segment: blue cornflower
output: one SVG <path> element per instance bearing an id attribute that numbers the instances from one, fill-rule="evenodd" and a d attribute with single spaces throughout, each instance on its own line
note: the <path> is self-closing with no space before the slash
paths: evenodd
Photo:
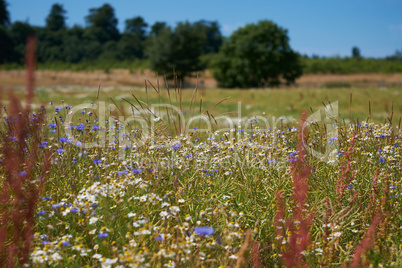
<path id="1" fill-rule="evenodd" d="M 142 172 L 142 169 L 134 169 L 136 168 L 132 169 L 132 172 L 138 174 Z"/>
<path id="2" fill-rule="evenodd" d="M 27 172 L 25 171 L 21 171 L 23 172 L 19 172 L 19 176 L 22 177 L 26 176 L 27 174 Z"/>
<path id="3" fill-rule="evenodd" d="M 64 143 L 65 143 L 67 142 L 67 138 L 65 137 L 61 137 L 60 139 L 59 137 L 59 142 Z"/>
<path id="4" fill-rule="evenodd" d="M 45 141 L 44 142 L 40 142 L 42 143 L 38 146 L 41 148 L 45 148 L 46 147 L 48 143 Z"/>
<path id="5" fill-rule="evenodd" d="M 51 129 L 50 128 L 49 133 L 55 133 L 57 131 L 55 129 Z"/>
<path id="6" fill-rule="evenodd" d="M 48 196 L 50 197 L 43 197 L 42 200 L 47 201 L 53 200 L 52 199 L 52 197 Z"/>
<path id="7" fill-rule="evenodd" d="M 117 174 L 120 175 L 128 174 L 128 171 L 126 170 L 122 171 L 117 171 Z"/>
<path id="8" fill-rule="evenodd" d="M 44 240 L 43 242 L 42 240 L 42 244 L 45 244 L 43 245 L 48 244 L 51 242 L 49 241 Z"/>
<path id="9" fill-rule="evenodd" d="M 87 110 L 81 110 L 80 113 L 84 114 L 86 111 Z"/>
<path id="10" fill-rule="evenodd" d="M 94 125 L 91 130 L 94 131 L 98 130 L 99 129 L 99 125 Z"/>
<path id="11" fill-rule="evenodd" d="M 49 123 L 49 128 L 56 128 L 57 125 L 55 123 L 51 123 L 50 125 Z"/>
<path id="12" fill-rule="evenodd" d="M 192 157 L 192 154 L 190 153 L 188 154 L 186 154 L 185 157 L 190 158 Z"/>
<path id="13" fill-rule="evenodd" d="M 55 112 L 58 113 L 59 113 L 61 109 L 62 108 L 58 107 L 56 109 L 55 107 Z"/>
<path id="14" fill-rule="evenodd" d="M 79 161 L 75 158 L 73 158 L 72 163 L 75 164 Z"/>
<path id="15" fill-rule="evenodd" d="M 157 241 L 163 241 L 163 237 L 159 235 L 155 238 Z"/>
<path id="16" fill-rule="evenodd" d="M 348 190 L 350 190 L 354 187 L 353 184 L 349 184 L 347 187 Z"/>
<path id="17" fill-rule="evenodd" d="M 95 164 L 101 164 L 102 160 L 100 159 L 94 159 L 93 162 Z"/>
<path id="18" fill-rule="evenodd" d="M 81 131 L 83 131 L 85 127 L 85 125 L 81 123 L 76 126 L 76 130 Z"/>
<path id="19" fill-rule="evenodd" d="M 66 109 L 72 109 L 74 107 L 70 106 L 66 106 Z"/>
<path id="20" fill-rule="evenodd" d="M 72 213 L 78 213 L 79 211 L 79 209 L 77 208 L 73 208 L 69 211 Z"/>
<path id="21" fill-rule="evenodd" d="M 70 243 L 66 241 L 62 243 L 62 246 L 66 247 L 70 245 Z"/>
<path id="22" fill-rule="evenodd" d="M 179 149 L 181 145 L 180 143 L 176 143 L 178 144 L 173 144 L 172 147 L 174 151 L 175 149 L 175 151 Z"/>
<path id="23" fill-rule="evenodd" d="M 214 228 L 210 227 L 195 227 L 194 229 L 194 233 L 196 233 L 198 235 L 213 235 L 215 231 Z"/>
<path id="24" fill-rule="evenodd" d="M 96 235 L 100 238 L 106 238 L 108 235 L 108 233 L 103 233 Z"/>
<path id="25" fill-rule="evenodd" d="M 40 211 L 36 214 L 41 215 L 47 214 L 46 213 L 46 211 L 42 210 L 43 211 Z"/>
<path id="26" fill-rule="evenodd" d="M 57 204 L 53 204 L 52 207 L 54 209 L 58 208 L 62 206 L 61 203 L 55 203 Z"/>
<path id="27" fill-rule="evenodd" d="M 380 163 L 381 162 L 385 162 L 386 161 L 385 158 L 381 157 L 382 158 L 379 158 Z"/>
<path id="28" fill-rule="evenodd" d="M 59 154 L 66 152 L 65 151 L 62 147 L 61 147 L 57 150 L 55 151 Z"/>

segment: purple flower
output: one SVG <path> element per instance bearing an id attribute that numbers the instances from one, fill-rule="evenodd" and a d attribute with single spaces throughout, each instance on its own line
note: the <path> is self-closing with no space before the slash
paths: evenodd
<path id="1" fill-rule="evenodd" d="M 62 243 L 63 247 L 64 245 L 65 247 L 70 245 L 70 243 L 66 241 Z"/>
<path id="2" fill-rule="evenodd" d="M 66 152 L 65 151 L 62 147 L 61 147 L 57 150 L 55 151 L 59 154 Z"/>
<path id="3" fill-rule="evenodd" d="M 27 174 L 27 172 L 25 171 L 21 171 L 23 172 L 19 172 L 19 176 L 22 177 L 26 176 Z"/>
<path id="4" fill-rule="evenodd" d="M 99 129 L 99 125 L 93 125 L 92 129 L 90 130 L 95 131 Z"/>
<path id="5" fill-rule="evenodd" d="M 61 137 L 60 139 L 59 137 L 59 142 L 64 143 L 65 143 L 67 142 L 67 138 L 65 137 Z"/>
<path id="6" fill-rule="evenodd" d="M 74 107 L 70 106 L 67 106 L 66 109 L 72 109 Z"/>
<path id="7" fill-rule="evenodd" d="M 142 172 L 142 169 L 134 169 L 136 168 L 132 169 L 132 172 L 136 174 L 138 174 Z"/>
<path id="8" fill-rule="evenodd" d="M 353 184 L 349 184 L 347 187 L 348 190 L 350 190 L 354 187 Z"/>
<path id="9" fill-rule="evenodd" d="M 49 123 L 49 128 L 56 128 L 57 125 L 54 123 L 50 124 Z"/>
<path id="10" fill-rule="evenodd" d="M 214 228 L 210 227 L 205 227 L 205 226 L 203 227 L 195 227 L 194 229 L 194 233 L 196 233 L 198 235 L 213 235 L 215 231 Z"/>
<path id="11" fill-rule="evenodd" d="M 381 162 L 385 162 L 386 161 L 385 158 L 381 157 L 382 158 L 379 158 L 380 163 Z"/>
<path id="12" fill-rule="evenodd" d="M 55 107 L 55 112 L 58 113 L 59 113 L 61 109 L 62 108 L 58 107 L 56 109 Z"/>
<path id="13" fill-rule="evenodd" d="M 157 241 L 163 241 L 163 237 L 159 235 L 155 238 Z"/>
<path id="14" fill-rule="evenodd" d="M 173 150 L 177 151 L 180 147 L 182 145 L 179 143 L 175 144 L 172 145 Z"/>
<path id="15" fill-rule="evenodd" d="M 100 159 L 94 159 L 93 162 L 95 164 L 101 164 L 102 160 Z"/>
<path id="16" fill-rule="evenodd" d="M 43 197 L 42 200 L 47 201 L 53 200 L 52 199 L 52 197 L 48 196 L 50 197 Z"/>
<path id="17" fill-rule="evenodd" d="M 43 242 L 42 240 L 42 244 L 45 244 L 43 245 L 50 243 L 50 241 L 48 241 L 44 240 Z"/>
<path id="18" fill-rule="evenodd" d="M 79 209 L 77 208 L 73 208 L 69 211 L 72 213 L 78 213 L 79 211 Z"/>
<path id="19" fill-rule="evenodd" d="M 76 126 L 76 130 L 81 131 L 83 131 L 85 127 L 85 125 L 81 123 L 80 124 Z"/>
<path id="20" fill-rule="evenodd" d="M 46 211 L 42 210 L 43 211 L 40 211 L 36 214 L 41 215 L 47 214 L 46 213 Z"/>
<path id="21" fill-rule="evenodd" d="M 108 233 L 103 233 L 96 235 L 100 238 L 106 238 L 108 235 Z"/>
<path id="22" fill-rule="evenodd" d="M 45 148 L 46 147 L 48 143 L 46 141 L 42 142 L 39 146 L 41 148 Z"/>
<path id="23" fill-rule="evenodd" d="M 55 203 L 57 204 L 53 204 L 52 207 L 54 209 L 59 208 L 57 207 L 61 207 L 61 204 L 59 203 Z"/>

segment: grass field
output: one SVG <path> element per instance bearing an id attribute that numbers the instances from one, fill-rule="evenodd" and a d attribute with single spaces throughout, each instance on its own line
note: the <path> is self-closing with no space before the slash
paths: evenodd
<path id="1" fill-rule="evenodd" d="M 386 88 L 376 88 L 324 88 L 310 89 L 306 88 L 296 89 L 246 90 L 211 89 L 200 90 L 198 100 L 203 97 L 203 110 L 212 107 L 221 100 L 228 98 L 213 110 L 215 115 L 230 112 L 238 112 L 239 101 L 241 106 L 242 117 L 249 117 L 257 115 L 263 115 L 278 118 L 282 116 L 290 117 L 295 119 L 299 118 L 301 111 L 315 111 L 330 103 L 338 101 L 339 109 L 339 118 L 351 122 L 356 120 L 363 121 L 369 118 L 373 122 L 383 122 L 392 116 L 394 124 L 398 124 L 399 120 L 402 116 L 402 104 L 400 100 L 402 96 L 402 87 Z M 51 108 L 48 104 L 51 100 L 54 106 L 66 105 L 75 105 L 85 103 L 91 104 L 96 100 L 98 88 L 94 87 L 39 87 L 36 94 L 35 103 Z M 125 98 L 131 102 L 136 102 L 132 94 L 146 103 L 147 99 L 150 104 L 159 104 L 159 95 L 168 103 L 168 95 L 166 89 L 161 89 L 161 94 L 157 94 L 149 85 L 147 92 L 142 88 L 122 88 L 106 87 L 100 89 L 99 100 L 111 103 L 112 98 L 118 105 L 122 104 L 126 111 L 131 111 L 129 104 L 121 99 Z M 188 112 L 193 93 L 192 89 L 182 90 L 182 109 Z M 173 105 L 179 105 L 179 100 L 173 97 Z M 21 89 L 18 95 L 23 96 L 25 92 Z"/>
<path id="2" fill-rule="evenodd" d="M 400 267 L 402 258 L 401 231 L 402 135 L 399 124 L 402 113 L 401 98 L 402 88 L 361 88 L 242 90 L 162 90 L 158 93 L 149 85 L 146 89 L 101 87 L 98 94 L 98 88 L 70 87 L 38 87 L 33 102 L 37 111 L 25 113 L 9 96 L 2 101 L 8 108 L 2 112 L 1 146 L 0 265 L 29 263 L 33 267 L 280 267 L 318 266 L 385 267 Z M 213 127 L 204 133 L 196 124 L 188 125 L 184 134 L 178 130 L 183 123 L 171 110 L 147 109 L 154 104 L 171 104 L 183 114 L 186 122 L 198 115 Z M 338 100 L 338 115 L 313 122 L 301 133 L 301 111 L 328 113 Z M 216 118 L 222 113 L 237 119 L 239 110 L 244 122 L 235 121 L 229 128 Z M 263 118 L 274 119 L 274 125 L 265 126 Z M 98 107 L 113 105 L 119 107 L 102 111 Z M 137 116 L 131 122 L 125 119 L 134 112 Z M 25 98 L 23 90 L 15 90 L 18 97 Z M 331 124 L 335 131 L 328 135 Z M 67 119 L 74 114 L 72 123 Z"/>

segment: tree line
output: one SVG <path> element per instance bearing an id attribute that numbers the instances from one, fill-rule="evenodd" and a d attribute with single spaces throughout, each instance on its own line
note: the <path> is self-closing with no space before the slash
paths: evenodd
<path id="1" fill-rule="evenodd" d="M 28 22 L 16 21 L 11 24 L 6 2 L 0 0 L 0 65 L 13 63 L 22 65 L 24 61 L 25 45 L 28 36 L 35 35 L 38 40 L 37 49 L 37 61 L 43 64 L 79 64 L 84 63 L 93 64 L 101 62 L 109 66 L 123 65 L 128 62 L 145 61 L 147 66 L 156 72 L 169 78 L 175 76 L 181 80 L 185 77 L 207 68 L 211 69 L 220 86 L 227 87 L 262 87 L 276 85 L 283 83 L 292 83 L 306 70 L 315 72 L 319 68 L 327 68 L 330 61 L 321 62 L 301 55 L 290 48 L 287 30 L 270 21 L 263 21 L 240 28 L 227 38 L 223 36 L 217 21 L 178 22 L 174 28 L 161 21 L 150 25 L 141 17 L 137 16 L 126 20 L 123 32 L 117 30 L 118 20 L 111 5 L 105 4 L 97 8 L 91 8 L 85 19 L 86 23 L 85 27 L 80 26 L 66 27 L 66 12 L 62 5 L 54 4 L 51 8 L 44 27 L 31 26 Z M 352 52 L 354 60 L 361 60 L 360 50 L 354 46 Z"/>

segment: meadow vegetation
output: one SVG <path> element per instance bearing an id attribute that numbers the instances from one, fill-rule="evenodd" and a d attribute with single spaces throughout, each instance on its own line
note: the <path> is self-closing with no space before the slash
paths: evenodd
<path id="1" fill-rule="evenodd" d="M 371 109 L 348 94 L 342 99 L 339 92 L 341 116 L 317 120 L 300 116 L 301 106 L 294 107 L 296 121 L 288 120 L 286 114 L 267 126 L 263 120 L 272 118 L 271 114 L 254 114 L 250 111 L 248 119 L 234 120 L 231 126 L 218 118 L 224 115 L 236 118 L 236 103 L 223 105 L 231 99 L 219 99 L 223 91 L 214 91 L 213 102 L 206 92 L 182 90 L 176 87 L 168 89 L 147 82 L 147 91 L 126 92 L 122 100 L 129 108 L 106 96 L 101 88 L 88 99 L 61 99 L 54 92 L 46 97 L 49 104 L 35 110 L 30 110 L 33 86 L 29 84 L 24 108 L 19 107 L 17 98 L 7 97 L 8 108 L 2 110 L 1 151 L 1 190 L 0 259 L 2 266 L 27 263 L 35 267 L 79 267 L 83 266 L 122 267 L 215 267 L 332 266 L 400 266 L 401 254 L 401 133 L 395 108 L 391 106 L 388 116 L 374 122 Z M 298 100 L 307 99 L 313 91 L 284 95 L 279 91 L 264 92 L 231 91 L 235 98 L 255 104 L 250 110 L 263 105 L 255 111 L 270 110 L 262 103 L 290 103 L 292 96 Z M 345 97 L 349 106 L 366 106 L 365 120 L 342 121 Z M 329 103 L 325 101 L 324 111 L 330 112 L 336 104 L 332 98 Z M 329 125 L 337 127 L 336 136 L 327 136 Z M 39 90 L 35 102 L 46 100 Z M 151 104 L 167 104 L 152 111 Z M 265 100 L 258 94 L 273 94 Z"/>

